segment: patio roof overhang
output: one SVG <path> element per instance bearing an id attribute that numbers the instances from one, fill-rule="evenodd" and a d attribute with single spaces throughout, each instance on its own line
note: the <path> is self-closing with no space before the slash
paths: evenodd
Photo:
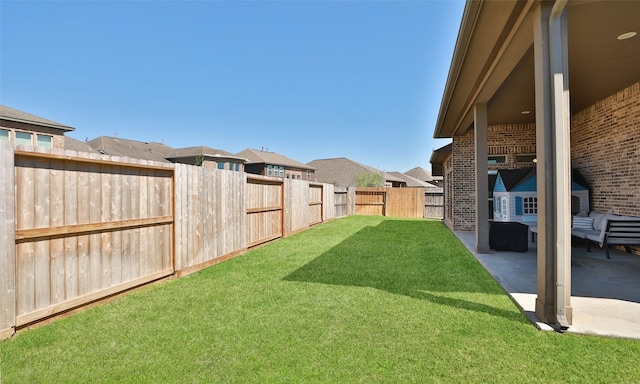
<path id="1" fill-rule="evenodd" d="M 533 39 L 533 11 L 538 5 L 538 0 L 516 1 L 472 0 L 466 4 L 434 133 L 434 138 L 449 138 L 463 133 L 473 125 L 473 105 L 486 102 L 488 124 L 535 123 L 535 93 Z M 638 22 L 640 1 L 612 1 L 570 0 L 567 4 L 568 55 L 570 91 L 570 110 L 575 113 L 639 81 L 640 75 L 640 29 Z M 619 41 L 618 36 L 631 31 L 639 32 L 637 36 Z"/>

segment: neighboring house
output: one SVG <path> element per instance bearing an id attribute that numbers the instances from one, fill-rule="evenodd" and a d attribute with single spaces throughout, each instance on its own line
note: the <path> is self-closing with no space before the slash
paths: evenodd
<path id="1" fill-rule="evenodd" d="M 64 133 L 75 130 L 74 128 L 49 120 L 2 105 L 0 105 L 0 140 L 6 140 L 11 141 L 18 145 L 20 144 L 50 148 L 64 148 L 65 144 Z"/>
<path id="2" fill-rule="evenodd" d="M 415 167 L 410 170 L 404 173 L 404 174 L 412 177 L 419 180 L 441 187 L 442 185 L 442 176 L 435 176 L 429 171 L 421 167 Z"/>
<path id="3" fill-rule="evenodd" d="M 315 168 L 318 181 L 324 183 L 332 184 L 337 187 L 351 187 L 356 186 L 357 177 L 362 174 L 372 173 L 382 175 L 382 180 L 381 187 L 403 187 L 407 184 L 405 180 L 396 176 L 384 172 L 369 166 L 364 165 L 344 157 L 339 158 L 319 159 L 309 162 L 308 165 Z"/>
<path id="4" fill-rule="evenodd" d="M 284 178 L 303 180 L 314 182 L 316 181 L 315 168 L 284 156 L 280 154 L 263 150 L 246 149 L 234 155 L 238 157 L 248 159 L 244 166 L 247 173 Z"/>
<path id="5" fill-rule="evenodd" d="M 127 157 L 137 159 L 147 160 L 161 162 L 171 162 L 164 157 L 176 150 L 162 143 L 152 142 L 143 142 L 114 137 L 101 136 L 87 142 L 92 147 L 102 154 L 113 156 Z"/>
<path id="6" fill-rule="evenodd" d="M 502 169 L 498 171 L 493 189 L 493 217 L 494 221 L 533 223 L 537 222 L 538 202 L 536 168 L 522 168 L 511 170 Z M 577 172 L 574 172 L 571 190 L 571 214 L 575 215 L 582 213 L 585 217 L 589 211 L 589 191 L 584 182 L 578 181 L 582 179 Z"/>
<path id="7" fill-rule="evenodd" d="M 400 172 L 387 172 L 387 174 L 395 177 L 405 182 L 404 186 L 409 187 L 420 187 L 432 189 L 437 189 L 436 185 L 426 182 L 408 175 Z"/>
<path id="8" fill-rule="evenodd" d="M 590 185 L 591 210 L 624 215 L 640 216 L 640 197 L 637 180 L 640 176 L 640 68 L 639 1 L 501 1 L 473 0 L 466 3 L 433 137 L 452 139 L 450 156 L 437 149 L 432 156 L 433 169 L 441 168 L 444 179 L 445 201 L 445 224 L 455 231 L 475 231 L 475 252 L 489 254 L 488 170 L 534 167 L 542 177 L 538 178 L 538 218 L 537 262 L 539 271 L 536 313 L 540 320 L 564 327 L 571 323 L 572 309 L 570 304 L 571 282 L 570 275 L 571 241 L 554 243 L 554 239 L 564 239 L 571 230 L 571 167 L 578 169 Z"/>
<path id="9" fill-rule="evenodd" d="M 92 147 L 86 142 L 80 141 L 72 138 L 68 136 L 64 136 L 64 149 L 68 150 L 72 150 L 77 152 L 90 153 L 100 153 L 96 149 Z"/>
<path id="10" fill-rule="evenodd" d="M 236 156 L 226 151 L 218 149 L 214 149 L 206 146 L 180 148 L 169 152 L 164 158 L 175 163 L 179 163 L 197 165 L 201 165 L 204 167 L 210 167 L 235 171 L 244 171 L 244 163 L 246 159 Z"/>
<path id="11" fill-rule="evenodd" d="M 152 142 L 143 142 L 113 137 L 102 136 L 87 142 L 88 144 L 100 153 L 112 156 L 117 156 L 161 162 L 179 163 L 237 171 L 243 171 L 244 159 L 236 156 L 226 151 L 203 146 L 180 148 L 173 148 L 162 143 Z"/>

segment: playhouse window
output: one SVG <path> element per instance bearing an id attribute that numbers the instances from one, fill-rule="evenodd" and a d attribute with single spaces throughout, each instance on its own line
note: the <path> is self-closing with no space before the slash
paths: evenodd
<path id="1" fill-rule="evenodd" d="M 501 202 L 502 207 L 501 208 L 502 213 L 506 214 L 507 212 L 507 199 L 506 197 L 502 197 Z"/>
<path id="2" fill-rule="evenodd" d="M 537 197 L 525 197 L 523 200 L 523 211 L 525 215 L 528 214 L 537 214 Z"/>

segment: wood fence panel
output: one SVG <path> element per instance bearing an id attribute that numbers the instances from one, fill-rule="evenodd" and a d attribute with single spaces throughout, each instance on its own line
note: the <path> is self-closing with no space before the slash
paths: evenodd
<path id="1" fill-rule="evenodd" d="M 283 215 L 284 203 L 284 181 L 278 178 L 254 175 L 247 177 L 246 188 L 246 238 L 248 248 L 283 236 L 283 231 L 284 219 Z"/>
<path id="2" fill-rule="evenodd" d="M 222 249 L 218 252 L 218 256 L 226 256 L 232 254 L 236 254 L 245 250 L 247 246 L 246 237 L 246 216 L 245 199 L 246 177 L 243 172 L 216 169 L 218 176 L 218 190 L 222 192 L 222 199 L 219 204 L 224 208 L 222 217 L 217 220 L 217 226 L 214 231 L 222 234 Z"/>
<path id="3" fill-rule="evenodd" d="M 336 218 L 348 216 L 348 189 L 343 187 L 334 187 L 334 209 L 335 213 L 334 214 Z"/>
<path id="4" fill-rule="evenodd" d="M 283 235 L 288 236 L 308 228 L 309 224 L 309 182 L 304 180 L 284 179 L 284 215 L 283 219 L 284 223 L 284 230 Z"/>
<path id="5" fill-rule="evenodd" d="M 414 218 L 422 218 L 424 214 L 424 188 L 386 188 L 386 200 L 385 215 L 391 217 Z"/>
<path id="6" fill-rule="evenodd" d="M 335 218 L 335 195 L 334 188 L 335 188 L 333 184 L 323 184 L 323 193 L 322 197 L 323 203 L 323 221 L 327 221 L 331 220 Z"/>
<path id="7" fill-rule="evenodd" d="M 175 199 L 176 219 L 175 268 L 179 276 L 187 274 L 217 263 L 247 249 L 244 231 L 245 216 L 244 199 L 245 175 L 240 172 L 183 164 L 176 164 L 176 184 Z M 163 257 L 163 263 L 170 263 L 170 253 Z M 161 241 L 166 242 L 167 238 L 160 234 Z"/>
<path id="8" fill-rule="evenodd" d="M 22 325 L 170 274 L 172 269 L 163 269 L 163 260 L 149 262 L 150 258 L 162 259 L 171 252 L 150 252 L 147 246 L 149 237 L 155 238 L 160 231 L 171 233 L 172 220 L 170 202 L 156 201 L 164 207 L 151 216 L 145 207 L 149 199 L 147 186 L 151 184 L 170 186 L 173 173 L 173 166 L 142 164 L 135 161 L 93 156 L 57 149 L 36 149 L 18 146 L 15 153 L 16 229 L 13 234 L 16 253 L 16 326 Z"/>
<path id="9" fill-rule="evenodd" d="M 425 192 L 424 218 L 444 219 L 444 197 L 442 188 L 427 188 Z"/>
<path id="10" fill-rule="evenodd" d="M 357 188 L 355 192 L 355 215 L 385 215 L 385 203 L 386 193 L 385 188 L 365 187 Z"/>
<path id="11" fill-rule="evenodd" d="M 309 184 L 308 189 L 308 206 L 307 221 L 307 225 L 314 225 L 323 222 L 323 184 Z"/>
<path id="12" fill-rule="evenodd" d="M 14 333 L 16 315 L 15 311 L 16 291 L 16 257 L 15 234 L 15 173 L 13 143 L 6 141 L 0 141 L 0 197 L 0 241 L 0 286 L 0 341 L 9 337 Z"/>

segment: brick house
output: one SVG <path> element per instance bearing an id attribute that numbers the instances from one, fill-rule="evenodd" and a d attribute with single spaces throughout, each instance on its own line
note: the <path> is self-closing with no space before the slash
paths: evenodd
<path id="1" fill-rule="evenodd" d="M 246 149 L 234 155 L 240 158 L 245 158 L 247 161 L 245 165 L 245 171 L 249 173 L 261 175 L 303 180 L 314 182 L 316 181 L 315 170 L 313 167 L 299 162 L 277 153 L 264 150 Z"/>
<path id="2" fill-rule="evenodd" d="M 151 142 L 144 142 L 114 137 L 102 136 L 87 142 L 87 144 L 102 154 L 113 156 L 120 156 L 152 161 L 178 163 L 236 171 L 244 171 L 244 163 L 245 159 L 236 156 L 224 150 L 211 148 L 206 146 L 200 146 L 180 148 L 173 148 L 163 143 Z"/>
<path id="3" fill-rule="evenodd" d="M 570 238 L 571 216 L 571 167 L 578 169 L 591 189 L 590 206 L 591 210 L 625 215 L 640 216 L 640 92 L 640 40 L 637 17 L 640 13 L 640 1 L 499 1 L 469 0 L 466 4 L 433 137 L 453 139 L 450 146 L 434 151 L 431 158 L 434 173 L 444 175 L 445 203 L 445 222 L 453 231 L 475 231 L 477 253 L 489 253 L 488 175 L 490 170 L 536 167 L 538 175 L 546 175 L 537 179 L 538 199 L 537 203 L 538 231 L 545 234 L 538 239 L 538 297 L 536 301 L 536 313 L 542 321 L 563 326 L 571 323 L 571 241 L 553 241 Z"/>
<path id="4" fill-rule="evenodd" d="M 49 120 L 6 106 L 0 104 L 0 140 L 8 140 L 13 142 L 17 145 L 22 144 L 32 146 L 37 146 L 49 148 L 65 148 L 65 133 L 74 130 L 74 128 Z"/>
<path id="5" fill-rule="evenodd" d="M 318 181 L 325 183 L 332 184 L 337 187 L 353 187 L 357 185 L 356 181 L 359 175 L 364 174 L 379 174 L 381 182 L 380 187 L 407 187 L 407 179 L 391 173 L 384 172 L 373 167 L 365 165 L 344 157 L 339 158 L 317 159 L 310 162 L 307 165 L 315 167 Z"/>

